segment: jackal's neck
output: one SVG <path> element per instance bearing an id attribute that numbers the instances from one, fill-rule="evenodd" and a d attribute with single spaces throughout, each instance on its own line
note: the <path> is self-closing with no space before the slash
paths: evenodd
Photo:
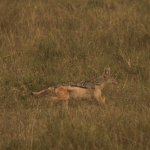
<path id="1" fill-rule="evenodd" d="M 101 90 L 108 84 L 104 82 L 102 83 L 101 84 L 96 86 L 96 87 Z"/>

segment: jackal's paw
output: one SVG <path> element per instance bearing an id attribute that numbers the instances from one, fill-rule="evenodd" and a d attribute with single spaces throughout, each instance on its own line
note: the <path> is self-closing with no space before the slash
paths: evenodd
<path id="1" fill-rule="evenodd" d="M 106 98 L 104 97 L 102 97 L 103 104 L 105 104 Z"/>
<path id="2" fill-rule="evenodd" d="M 31 95 L 39 97 L 37 96 L 39 96 L 38 92 L 31 92 Z"/>

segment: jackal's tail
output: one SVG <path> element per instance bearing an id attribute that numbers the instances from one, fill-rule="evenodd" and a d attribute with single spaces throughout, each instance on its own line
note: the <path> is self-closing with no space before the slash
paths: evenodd
<path id="1" fill-rule="evenodd" d="M 45 89 L 41 91 L 37 92 L 33 92 L 31 93 L 33 96 L 40 97 L 50 94 L 52 94 L 54 90 L 54 87 L 50 87 L 47 89 Z"/>

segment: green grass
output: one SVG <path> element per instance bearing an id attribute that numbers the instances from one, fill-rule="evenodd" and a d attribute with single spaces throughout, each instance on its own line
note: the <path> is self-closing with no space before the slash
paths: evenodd
<path id="1" fill-rule="evenodd" d="M 0 73 L 0 149 L 7 150 L 11 149 L 14 150 L 26 150 L 30 149 L 35 150 L 47 149 L 54 150 L 80 149 L 91 150 L 124 150 L 128 149 L 135 150 L 146 150 L 150 149 L 150 129 L 149 125 L 150 119 L 150 30 L 150 4 L 148 0 L 136 0 L 132 1 L 114 0 L 42 0 L 29 0 L 25 1 L 17 0 L 12 1 L 6 0 L 1 0 L 0 6 Z M 119 83 L 118 86 L 109 86 L 104 89 L 103 92 L 107 99 L 105 109 L 94 100 L 84 100 L 74 99 L 69 101 L 69 111 L 63 110 L 59 102 L 50 108 L 49 97 L 45 97 L 37 99 L 29 95 L 33 91 L 38 91 L 61 82 L 86 80 L 94 78 L 102 74 L 104 67 L 111 67 L 111 73 Z"/>

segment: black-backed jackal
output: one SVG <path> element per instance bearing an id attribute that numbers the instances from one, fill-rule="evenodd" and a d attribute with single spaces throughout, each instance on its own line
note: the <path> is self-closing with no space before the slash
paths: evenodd
<path id="1" fill-rule="evenodd" d="M 102 92 L 101 92 L 104 87 L 105 86 L 110 83 L 113 84 L 118 84 L 116 80 L 110 75 L 110 68 L 105 68 L 104 71 L 104 73 L 100 76 L 99 77 L 89 81 L 83 81 L 76 83 L 72 82 L 59 84 L 56 86 L 48 87 L 50 88 L 37 92 L 32 92 L 32 95 L 39 97 L 42 96 L 47 95 L 51 93 L 55 96 L 51 97 L 50 103 L 51 101 L 51 105 L 54 101 L 62 101 L 62 105 L 68 108 L 68 99 L 73 98 L 84 98 L 89 99 L 94 98 L 99 102 L 104 105 L 105 104 L 105 100 L 106 98 L 102 96 Z"/>

